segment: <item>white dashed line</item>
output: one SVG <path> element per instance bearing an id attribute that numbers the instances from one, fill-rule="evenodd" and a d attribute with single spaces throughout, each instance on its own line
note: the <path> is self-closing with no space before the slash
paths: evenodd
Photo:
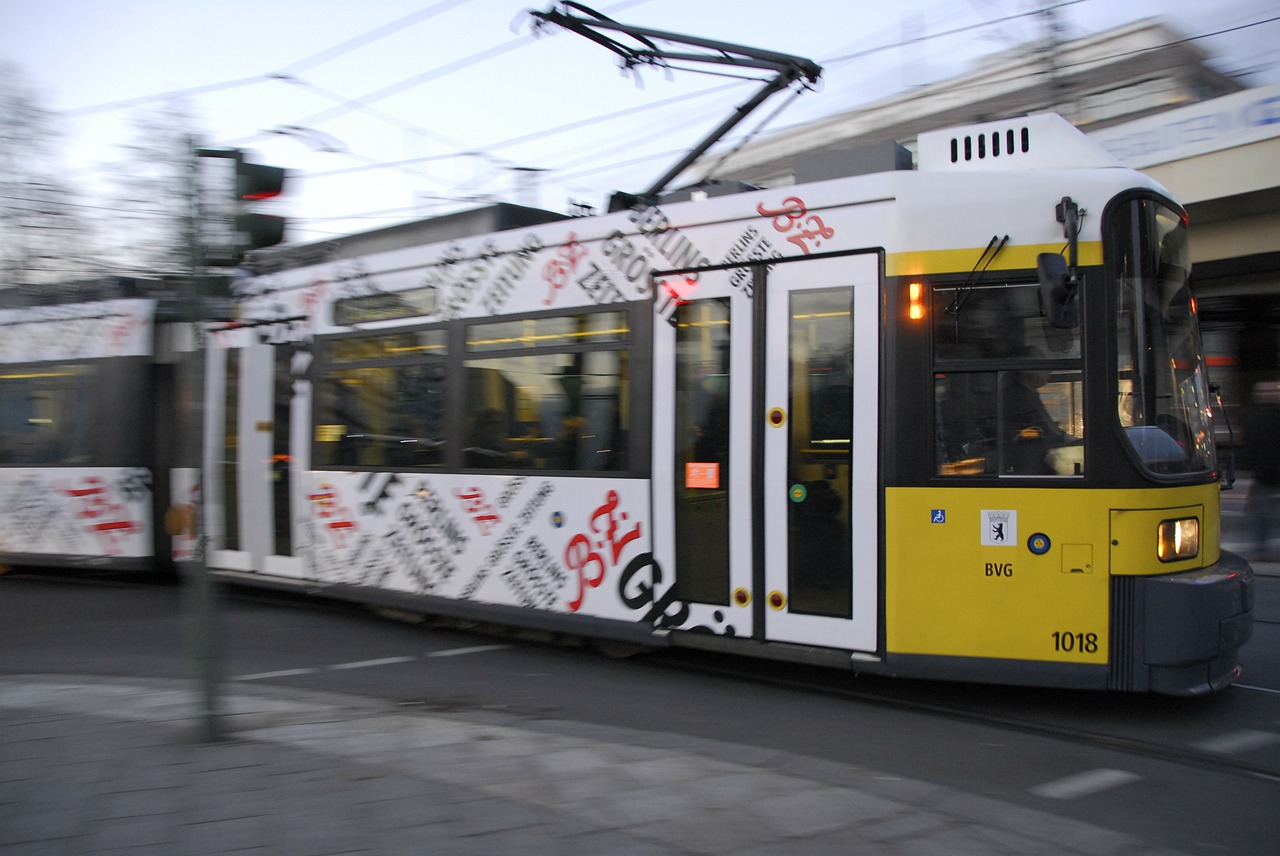
<path id="1" fill-rule="evenodd" d="M 1270 732 L 1246 729 L 1227 733 L 1193 743 L 1192 747 L 1205 751 L 1223 754 L 1235 754 L 1257 749 L 1280 742 L 1280 734 Z"/>
<path id="2" fill-rule="evenodd" d="M 367 668 L 411 662 L 415 662 L 418 658 L 413 656 L 399 656 L 385 658 L 336 664 L 324 667 L 329 670 L 343 670 Z"/>
<path id="3" fill-rule="evenodd" d="M 1074 799 L 1117 787 L 1141 779 L 1139 775 L 1128 771 L 1100 768 L 1042 784 L 1030 789 L 1034 795 L 1052 799 Z"/>
<path id="4" fill-rule="evenodd" d="M 311 674 L 314 674 L 321 670 L 315 668 L 301 668 L 297 669 L 291 669 L 236 676 L 231 678 L 232 681 L 251 681 Z"/>
<path id="5" fill-rule="evenodd" d="M 465 655 L 505 649 L 510 646 L 505 645 L 484 645 L 428 652 L 423 655 L 426 657 L 444 657 Z"/>
<path id="6" fill-rule="evenodd" d="M 396 656 L 390 657 L 333 664 L 320 667 L 298 668 L 234 676 L 231 681 L 253 681 L 315 674 L 327 670 L 349 670 L 417 662 L 420 658 L 415 656 Z M 492 645 L 474 646 L 442 650 L 423 653 L 422 658 L 434 658 L 466 655 L 506 649 L 509 645 Z"/>
<path id="7" fill-rule="evenodd" d="M 1234 684 L 1233 688 L 1241 689 L 1246 691 L 1259 692 L 1271 694 L 1280 694 L 1280 689 L 1277 689 L 1262 687 L 1240 684 Z"/>

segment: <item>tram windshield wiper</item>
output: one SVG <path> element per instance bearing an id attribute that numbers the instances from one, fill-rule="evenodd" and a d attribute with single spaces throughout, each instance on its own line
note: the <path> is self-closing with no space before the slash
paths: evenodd
<path id="1" fill-rule="evenodd" d="M 985 273 L 990 265 L 1009 240 L 1007 233 L 1003 238 L 994 234 L 962 285 L 956 291 L 955 297 L 944 311 L 947 315 L 956 316 L 974 289 L 974 281 L 980 274 Z"/>

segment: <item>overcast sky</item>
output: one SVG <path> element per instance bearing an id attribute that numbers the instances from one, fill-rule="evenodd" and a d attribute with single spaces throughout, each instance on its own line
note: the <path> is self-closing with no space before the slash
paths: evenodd
<path id="1" fill-rule="evenodd" d="M 204 145 L 250 147 L 261 161 L 288 167 L 295 177 L 278 209 L 291 217 L 291 240 L 315 239 L 454 209 L 458 199 L 519 201 L 565 211 L 569 198 L 600 207 L 612 190 L 642 190 L 760 86 L 755 82 L 677 71 L 641 70 L 640 81 L 621 74 L 612 52 L 564 30 L 534 35 L 526 10 L 551 8 L 516 0 L 64 0 L 1 0 L 0 61 L 13 63 L 60 123 L 70 175 L 92 176 L 116 156 L 139 112 L 179 101 L 205 134 Z M 788 0 L 591 0 L 588 4 L 618 21 L 797 55 L 825 65 L 820 88 L 793 101 L 769 127 L 841 111 L 961 72 L 975 57 L 1044 36 L 1045 18 L 1031 13 L 1046 4 L 1027 0 Z M 1058 14 L 1067 39 L 1156 14 L 1186 38 L 1223 33 L 1196 41 L 1218 67 L 1256 85 L 1280 81 L 1280 21 L 1280 2 L 1259 0 L 1059 0 Z M 779 94 L 743 125 L 748 130 L 787 99 Z"/>

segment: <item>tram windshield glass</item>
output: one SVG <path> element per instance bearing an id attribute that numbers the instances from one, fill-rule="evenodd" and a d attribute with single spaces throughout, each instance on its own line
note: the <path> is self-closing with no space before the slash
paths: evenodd
<path id="1" fill-rule="evenodd" d="M 996 276 L 977 284 L 939 284 L 932 289 L 932 310 L 937 463 L 936 474 L 946 476 L 1084 476 L 1083 363 L 1079 327 L 1065 329 L 1053 327 L 1041 309 L 1038 283 L 1027 279 L 1006 279 Z"/>
<path id="2" fill-rule="evenodd" d="M 1136 199 L 1110 209 L 1104 228 L 1108 231 L 1109 266 L 1118 290 L 1116 323 L 1117 343 L 1117 402 L 1119 419 L 1134 455 L 1148 472 L 1165 476 L 1213 471 L 1215 459 L 1207 384 L 1195 308 L 1189 285 L 1190 263 L 1185 222 L 1179 212 L 1153 199 Z"/>

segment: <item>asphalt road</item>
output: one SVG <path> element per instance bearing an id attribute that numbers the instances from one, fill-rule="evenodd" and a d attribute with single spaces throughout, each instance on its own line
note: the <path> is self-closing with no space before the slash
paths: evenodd
<path id="1" fill-rule="evenodd" d="M 1173 699 L 876 680 L 819 670 L 678 652 L 614 660 L 586 646 L 534 637 L 492 635 L 406 621 L 319 600 L 287 601 L 235 589 L 222 599 L 220 637 L 222 673 L 227 681 L 344 693 L 389 700 L 426 711 L 497 711 L 532 724 L 560 721 L 614 725 L 665 735 L 677 746 L 683 736 L 723 740 L 748 753 L 787 753 L 862 765 L 890 776 L 930 782 L 1114 829 L 1180 852 L 1273 854 L 1280 824 L 1280 693 L 1280 577 L 1259 579 L 1259 622 L 1247 651 L 1245 684 L 1206 699 Z M 0 579 L 0 674 L 80 674 L 128 677 L 178 677 L 189 673 L 179 592 L 173 587 L 146 587 L 12 576 Z"/>

